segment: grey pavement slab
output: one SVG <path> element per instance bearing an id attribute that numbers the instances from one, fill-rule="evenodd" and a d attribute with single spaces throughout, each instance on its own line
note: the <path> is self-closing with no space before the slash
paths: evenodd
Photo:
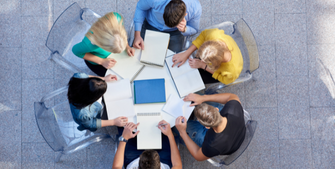
<path id="1" fill-rule="evenodd" d="M 260 77 L 262 78 L 253 79 L 249 80 L 250 81 L 245 82 L 245 93 L 246 103 L 245 101 L 246 108 L 263 107 L 276 107 L 277 105 L 277 96 L 276 83 L 276 79 L 275 77 L 269 78 L 264 78 Z"/>
<path id="2" fill-rule="evenodd" d="M 308 107 L 309 102 L 308 91 L 308 84 L 309 80 L 307 76 L 281 76 L 277 77 L 277 89 L 278 107 L 304 107 L 302 106 Z"/>
<path id="3" fill-rule="evenodd" d="M 22 18 L 18 16 L 20 16 L 20 12 L 15 12 L 15 10 L 13 14 L 11 10 L 9 13 L 5 12 L 5 14 L 1 13 L 0 14 L 0 29 L 1 27 L 0 34 L 0 47 L 21 47 L 22 45 L 21 25 Z"/>
<path id="4" fill-rule="evenodd" d="M 117 5 L 116 8 L 117 12 L 118 12 L 123 16 L 124 20 L 124 25 L 126 29 L 126 30 L 130 30 L 129 29 L 133 20 L 137 3 L 137 0 L 131 0 L 123 1 L 117 0 L 116 5 Z"/>
<path id="5" fill-rule="evenodd" d="M 26 1 L 22 1 L 22 15 L 25 16 L 38 16 L 51 17 L 52 19 L 53 13 L 53 1 L 51 0 L 38 0 L 40 1 L 32 0 L 24 0 Z"/>
<path id="6" fill-rule="evenodd" d="M 213 14 L 241 14 L 242 12 L 242 0 L 238 0 L 224 1 L 220 1 L 212 0 L 212 10 Z"/>
<path id="7" fill-rule="evenodd" d="M 248 168 L 267 169 L 271 168 L 274 169 L 280 169 L 279 152 L 279 143 L 278 139 L 268 139 L 256 141 L 256 137 L 250 144 L 247 150 L 245 151 L 248 151 Z M 257 129 L 256 134 L 260 132 L 262 132 Z M 260 125 L 260 123 L 257 124 Z"/>
<path id="8" fill-rule="evenodd" d="M 201 15 L 201 17 L 199 27 L 200 30 L 204 29 L 210 26 L 211 24 L 212 26 L 212 19 L 211 15 Z"/>
<path id="9" fill-rule="evenodd" d="M 85 0 L 85 5 L 86 7 L 91 9 L 102 16 L 110 12 L 119 12 L 117 11 L 116 10 L 116 0 Z"/>
<path id="10" fill-rule="evenodd" d="M 111 141 L 113 140 L 104 140 L 104 141 L 90 145 L 87 149 L 87 168 L 110 168 L 112 167 L 115 153 L 115 144 Z"/>
<path id="11" fill-rule="evenodd" d="M 212 25 L 220 24 L 220 23 L 228 21 L 237 22 L 241 17 L 242 19 L 242 15 L 240 14 L 215 14 L 211 16 L 212 20 L 211 18 L 212 22 Z M 208 26 L 210 26 L 209 24 Z"/>
<path id="12" fill-rule="evenodd" d="M 308 75 L 308 72 L 307 47 L 306 43 L 294 43 L 292 44 L 277 44 L 276 47 L 276 57 L 277 75 L 281 76 L 300 75 Z"/>
<path id="13" fill-rule="evenodd" d="M 25 169 L 33 169 L 40 168 L 49 169 L 53 169 L 54 167 L 55 152 L 51 149 L 47 143 L 22 143 L 22 168 Z"/>
<path id="14" fill-rule="evenodd" d="M 212 0 L 199 0 L 200 3 L 202 8 L 202 15 L 211 15 L 212 13 Z"/>
<path id="15" fill-rule="evenodd" d="M 63 155 L 61 158 L 60 162 L 56 163 L 54 168 L 57 169 L 61 169 L 65 168 L 72 169 L 83 168 L 87 168 L 87 162 L 86 157 L 87 159 L 87 153 L 86 149 L 83 149 L 67 155 Z M 58 153 L 56 153 L 55 156 L 56 159 L 58 154 Z"/>
<path id="16" fill-rule="evenodd" d="M 278 140 L 278 127 L 279 127 L 277 108 L 247 108 L 249 109 L 245 109 L 248 111 L 252 118 L 252 120 L 256 120 L 258 124 L 257 125 L 256 131 L 253 140 L 254 144 L 262 144 L 263 141 L 272 140 Z"/>
<path id="17" fill-rule="evenodd" d="M 306 26 L 306 14 L 276 14 L 275 17 L 275 29 L 274 29 L 276 40 L 276 44 L 283 44 L 302 43 L 307 43 L 307 39 L 306 37 L 307 33 Z"/>
<path id="18" fill-rule="evenodd" d="M 305 13 L 306 11 L 306 0 L 274 0 L 275 8 L 275 12 L 278 13 Z"/>
<path id="19" fill-rule="evenodd" d="M 309 139 L 305 139 L 301 140 L 280 140 L 279 142 L 280 148 L 279 152 L 280 156 L 280 168 L 299 168 L 310 169 L 314 168 L 313 165 L 312 159 L 311 140 Z"/>
<path id="20" fill-rule="evenodd" d="M 53 17 L 55 21 L 61 13 L 68 7 L 72 4 L 72 3 L 77 2 L 80 7 L 83 8 L 87 5 L 85 5 L 85 0 L 53 0 Z"/>
<path id="21" fill-rule="evenodd" d="M 22 32 L 22 47 L 37 47 L 45 45 L 48 33 L 51 28 L 53 23 L 53 19 L 48 17 L 34 17 L 29 16 L 25 17 L 22 17 L 22 30 L 26 30 Z"/>
<path id="22" fill-rule="evenodd" d="M 310 115 L 309 108 L 306 106 L 301 106 L 303 107 L 297 106 L 292 107 L 286 106 L 278 106 L 278 115 L 279 135 L 279 139 L 309 139 L 311 138 L 310 129 L 311 128 Z"/>

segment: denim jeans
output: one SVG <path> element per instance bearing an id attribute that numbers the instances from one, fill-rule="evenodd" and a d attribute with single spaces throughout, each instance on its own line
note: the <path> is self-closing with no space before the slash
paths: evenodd
<path id="1" fill-rule="evenodd" d="M 145 20 L 144 20 L 141 31 L 141 36 L 143 39 L 144 40 L 145 35 L 145 31 L 146 29 L 156 31 L 167 33 L 171 34 L 170 35 L 170 39 L 168 49 L 176 53 L 181 52 L 183 47 L 184 41 L 184 37 L 179 30 L 174 31 L 170 32 L 161 31 L 156 28 L 152 26 Z"/>
<path id="2" fill-rule="evenodd" d="M 208 129 L 207 129 L 201 124 L 197 121 L 192 120 L 188 120 L 187 122 L 187 126 L 186 131 L 189 137 L 200 147 L 202 147 L 202 146 L 204 139 L 205 136 Z M 179 131 L 175 128 L 177 127 L 173 127 L 172 130 L 177 136 L 176 135 L 177 139 L 175 140 L 181 144 L 185 145 L 185 144 L 183 140 L 180 136 Z M 219 103 L 213 102 L 206 102 L 206 103 L 219 109 L 219 113 L 221 111 L 224 106 L 224 105 Z"/>

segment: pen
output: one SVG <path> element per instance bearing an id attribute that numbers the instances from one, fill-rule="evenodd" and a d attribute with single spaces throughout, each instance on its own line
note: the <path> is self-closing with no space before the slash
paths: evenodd
<path id="1" fill-rule="evenodd" d="M 157 125 L 157 127 L 162 126 L 164 126 L 168 124 L 166 123 L 162 123 L 164 124 Z"/>

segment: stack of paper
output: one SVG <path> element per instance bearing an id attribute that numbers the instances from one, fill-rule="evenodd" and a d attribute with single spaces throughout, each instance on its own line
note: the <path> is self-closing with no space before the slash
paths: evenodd
<path id="1" fill-rule="evenodd" d="M 165 89 L 165 80 L 163 79 L 150 79 L 148 80 L 135 80 L 134 83 L 134 102 L 135 104 L 150 103 L 155 103 L 166 102 Z"/>
<path id="2" fill-rule="evenodd" d="M 112 58 L 116 60 L 117 61 L 115 65 L 111 68 L 113 71 L 124 79 L 129 78 L 132 82 L 142 69 L 143 69 L 144 65 L 140 63 L 141 62 L 137 60 L 138 55 L 141 55 L 141 50 L 139 49 L 135 49 L 135 53 L 134 56 L 128 56 L 127 52 L 126 50 L 118 54 L 115 54 L 113 53 L 108 56 L 108 58 Z"/>
<path id="3" fill-rule="evenodd" d="M 128 79 L 123 79 L 117 81 L 111 82 L 107 82 L 107 90 L 104 95 L 104 100 L 106 105 L 107 111 L 108 119 L 114 119 L 121 116 L 130 117 L 136 116 L 135 115 L 135 114 L 132 96 L 131 89 L 130 80 Z"/>
<path id="4" fill-rule="evenodd" d="M 161 132 L 159 128 L 157 127 L 158 123 L 162 120 L 161 114 L 162 113 L 159 112 L 155 113 L 137 113 L 137 123 L 140 123 L 138 127 L 136 129 L 140 131 L 137 137 L 137 149 L 161 149 L 162 147 L 162 141 Z"/>
<path id="5" fill-rule="evenodd" d="M 178 68 L 178 66 L 176 66 L 172 67 L 173 63 L 172 59 L 173 55 L 167 57 L 166 60 L 167 65 L 172 78 L 177 90 L 180 97 L 181 98 L 189 94 L 189 93 L 193 93 L 198 91 L 204 89 L 205 87 L 198 69 L 194 69 L 190 67 L 187 60 L 183 65 Z"/>
<path id="6" fill-rule="evenodd" d="M 144 41 L 145 50 L 142 50 L 141 59 L 140 61 L 147 64 L 159 66 L 163 67 L 164 65 L 164 60 L 166 56 L 167 48 L 168 48 L 170 35 L 167 33 L 163 33 L 154 31 L 146 30 Z"/>
<path id="7" fill-rule="evenodd" d="M 184 116 L 187 120 L 189 118 L 193 111 L 195 107 L 193 106 L 190 107 L 191 101 L 188 101 L 184 102 L 183 99 L 179 98 L 176 94 L 171 94 L 163 108 L 163 111 L 175 117 L 176 118 L 180 116 Z"/>

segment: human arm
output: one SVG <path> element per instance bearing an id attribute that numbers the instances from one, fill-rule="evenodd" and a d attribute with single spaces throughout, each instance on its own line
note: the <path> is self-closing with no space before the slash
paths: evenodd
<path id="1" fill-rule="evenodd" d="M 180 135 L 182 138 L 187 148 L 192 156 L 198 161 L 203 161 L 209 158 L 202 153 L 202 148 L 197 145 L 189 136 L 186 131 L 187 125 L 187 120 L 185 117 L 181 116 L 177 118 L 175 123 L 176 125 L 177 130 L 179 131 Z"/>
<path id="2" fill-rule="evenodd" d="M 199 9 L 194 10 L 197 12 L 194 15 L 195 16 L 191 16 L 192 14 L 189 13 L 186 17 L 190 17 L 191 18 L 187 21 L 186 28 L 185 27 L 186 31 L 184 32 L 180 32 L 183 34 L 181 35 L 187 36 L 192 35 L 197 33 L 199 29 L 200 20 L 202 12 L 202 10 L 201 6 L 199 7 L 197 8 Z"/>
<path id="3" fill-rule="evenodd" d="M 117 76 L 115 75 L 110 74 L 104 77 L 89 75 L 87 76 L 92 77 L 99 78 L 107 82 L 116 81 L 117 80 Z"/>
<path id="4" fill-rule="evenodd" d="M 171 130 L 170 124 L 168 123 L 164 120 L 163 120 L 159 122 L 158 127 L 162 132 L 162 133 L 168 137 L 171 151 L 171 155 L 172 169 L 182 169 L 182 163 L 179 150 L 178 149 L 177 145 L 175 141 L 174 136 Z M 168 124 L 166 125 L 161 125 L 163 124 Z"/>
<path id="5" fill-rule="evenodd" d="M 101 120 L 101 127 L 114 126 L 122 127 L 126 125 L 128 121 L 128 119 L 129 118 L 125 117 L 122 116 L 111 120 Z"/>
<path id="6" fill-rule="evenodd" d="M 152 0 L 139 0 L 136 7 L 135 12 L 134 18 L 135 34 L 133 45 L 133 47 L 144 50 L 144 43 L 143 39 L 140 35 L 141 29 L 146 16 L 148 10 L 152 8 L 151 4 L 152 5 L 153 4 Z"/>
<path id="7" fill-rule="evenodd" d="M 135 52 L 135 49 L 131 48 L 127 43 L 127 45 L 126 49 L 128 56 L 134 56 Z"/>
<path id="8" fill-rule="evenodd" d="M 197 68 L 195 69 L 201 68 L 212 74 L 215 72 L 209 68 L 204 62 L 196 58 L 195 59 L 191 58 L 189 60 L 189 64 L 191 68 Z"/>
<path id="9" fill-rule="evenodd" d="M 178 67 L 179 67 L 186 62 L 186 61 L 192 53 L 196 50 L 197 50 L 197 47 L 196 46 L 192 44 L 185 52 L 179 53 L 174 55 L 172 59 L 172 60 L 174 64 L 171 66 L 173 67 L 177 64 L 179 63 Z"/>
<path id="10" fill-rule="evenodd" d="M 114 158 L 112 169 L 122 169 L 124 161 L 124 156 L 126 144 L 126 142 L 120 141 L 118 146 L 117 151 Z M 122 137 L 127 140 L 128 140 L 135 137 L 139 132 L 139 129 L 136 133 L 132 133 L 132 131 L 140 124 L 138 123 L 139 124 L 129 123 L 125 126 L 123 133 L 122 132 Z"/>
<path id="11" fill-rule="evenodd" d="M 94 55 L 90 53 L 86 53 L 83 58 L 84 59 L 98 64 L 101 65 L 107 69 L 109 69 L 115 65 L 116 64 L 116 60 L 112 58 L 106 58 L 104 59 Z"/>
<path id="12" fill-rule="evenodd" d="M 187 101 L 193 101 L 194 103 L 189 106 L 193 106 L 198 105 L 204 102 L 215 102 L 223 104 L 226 104 L 228 101 L 235 100 L 239 102 L 240 102 L 239 98 L 237 95 L 230 93 L 222 93 L 210 95 L 200 95 L 192 93 L 188 95 L 182 100 Z"/>

